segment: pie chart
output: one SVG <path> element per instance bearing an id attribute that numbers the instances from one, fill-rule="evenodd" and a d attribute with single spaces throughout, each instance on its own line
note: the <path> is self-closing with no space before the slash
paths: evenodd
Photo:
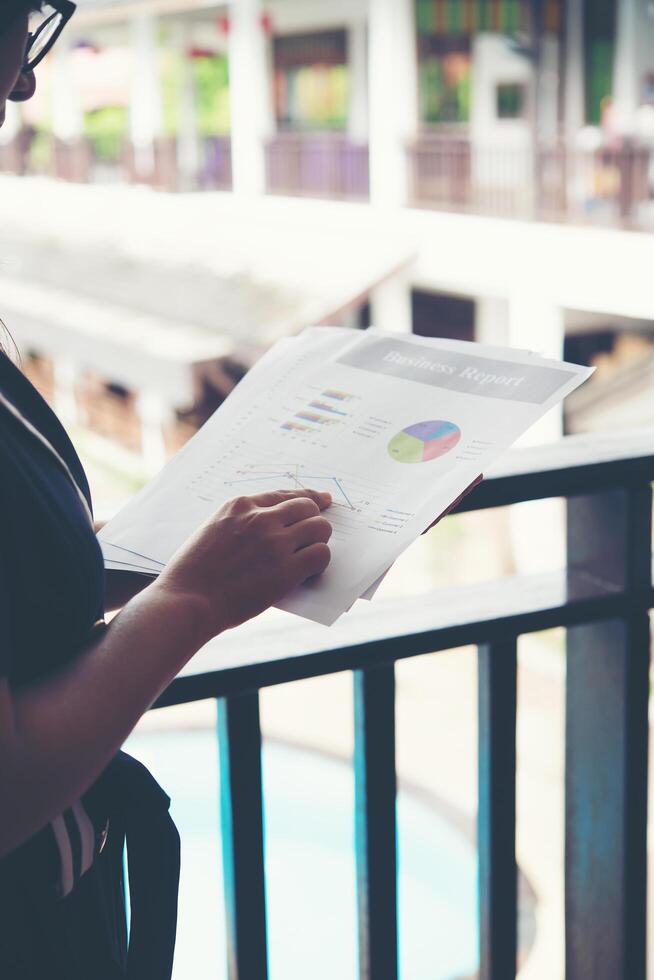
<path id="1" fill-rule="evenodd" d="M 394 435 L 388 444 L 388 453 L 395 461 L 403 463 L 420 463 L 436 459 L 447 453 L 457 445 L 461 437 L 461 431 L 457 425 L 451 422 L 442 420 L 429 420 L 412 424 Z"/>

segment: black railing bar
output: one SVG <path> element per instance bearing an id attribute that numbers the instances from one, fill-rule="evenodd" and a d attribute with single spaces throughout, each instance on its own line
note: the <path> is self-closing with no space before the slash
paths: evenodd
<path id="1" fill-rule="evenodd" d="M 617 586 L 607 588 L 597 581 L 597 575 L 589 575 L 585 566 L 542 575 L 516 576 L 469 586 L 439 590 L 427 595 L 378 602 L 373 605 L 361 603 L 351 616 L 343 619 L 331 631 L 299 619 L 265 620 L 247 625 L 214 640 L 183 671 L 184 676 L 218 672 L 285 660 L 335 649 L 350 648 L 395 637 L 447 630 L 475 623 L 506 621 L 509 617 L 562 606 L 573 601 L 623 594 Z M 649 595 L 646 589 L 645 596 L 635 596 L 641 606 L 648 606 Z"/>
<path id="2" fill-rule="evenodd" d="M 159 708 L 210 698 L 230 696 L 303 679 L 391 663 L 421 655 L 455 649 L 465 646 L 504 642 L 520 636 L 553 628 L 607 621 L 616 618 L 623 618 L 654 607 L 654 588 L 635 598 L 626 594 L 604 595 L 519 613 L 491 620 L 486 619 L 448 627 L 414 632 L 267 661 L 211 671 L 177 678 L 152 707 Z"/>
<path id="3" fill-rule="evenodd" d="M 478 650 L 478 811 L 477 823 L 479 900 L 480 980 L 512 980 L 516 974 L 517 948 L 517 875 L 515 834 L 516 822 L 516 729 L 517 707 L 517 643 L 515 639 L 506 642 L 481 645 Z"/>
<path id="4" fill-rule="evenodd" d="M 258 694 L 218 700 L 218 740 L 220 759 L 220 802 L 223 856 L 228 973 L 229 980 L 267 980 L 267 946 L 261 737 Z"/>
<path id="5" fill-rule="evenodd" d="M 359 949 L 359 980 L 398 980 L 397 880 L 397 850 L 395 714 L 395 688 L 394 665 L 388 664 L 353 673 L 355 737 L 354 754 L 356 850 Z"/>
<path id="6" fill-rule="evenodd" d="M 615 582 L 608 587 L 585 562 L 581 568 L 577 566 L 556 572 L 530 576 L 518 575 L 461 587 L 439 589 L 427 594 L 359 604 L 350 616 L 345 617 L 330 630 L 298 618 L 257 619 L 233 632 L 229 632 L 212 641 L 182 672 L 186 676 L 267 662 L 394 637 L 462 626 L 474 622 L 492 622 L 515 615 L 560 606 L 570 602 L 610 595 L 615 596 L 626 590 Z M 642 601 L 647 604 L 647 594 Z"/>
<path id="7" fill-rule="evenodd" d="M 635 490 L 654 481 L 654 461 L 636 460 L 626 464 L 597 464 L 576 468 L 529 473 L 509 477 L 489 476 L 451 512 L 456 513 L 471 512 L 512 505 L 528 501 L 558 498 L 567 498 L 618 489 Z M 616 470 L 617 465 L 621 467 L 620 474 Z"/>
<path id="8" fill-rule="evenodd" d="M 458 506 L 457 512 L 472 511 L 513 504 L 531 500 L 574 496 L 612 489 L 633 490 L 654 481 L 654 429 L 647 435 L 648 443 L 640 436 L 637 444 L 631 442 L 629 458 L 622 458 L 618 452 L 614 458 L 593 459 L 594 442 L 584 437 L 568 437 L 557 444 L 526 450 L 512 450 L 486 477 L 482 484 Z M 570 444 L 578 439 L 579 453 L 575 462 L 575 453 L 570 452 Z M 597 446 L 597 456 L 606 456 L 605 446 Z"/>

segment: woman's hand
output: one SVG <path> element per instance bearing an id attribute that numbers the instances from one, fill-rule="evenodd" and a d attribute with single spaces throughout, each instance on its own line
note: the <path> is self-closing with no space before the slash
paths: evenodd
<path id="1" fill-rule="evenodd" d="M 219 509 L 176 554 L 152 587 L 194 609 L 200 635 L 206 641 L 221 631 L 238 625 L 262 612 L 309 578 L 323 573 L 331 558 L 327 543 L 332 535 L 332 526 L 321 514 L 331 503 L 331 494 L 308 491 L 279 491 L 234 499 Z"/>

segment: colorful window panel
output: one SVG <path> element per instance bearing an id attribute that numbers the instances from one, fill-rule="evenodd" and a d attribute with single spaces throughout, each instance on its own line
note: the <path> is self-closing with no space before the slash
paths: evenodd
<path id="1" fill-rule="evenodd" d="M 343 129 L 347 123 L 349 92 L 346 31 L 330 31 L 313 34 L 293 35 L 275 38 L 273 44 L 275 106 L 278 125 L 284 129 L 308 130 Z"/>
<path id="2" fill-rule="evenodd" d="M 470 117 L 470 102 L 472 67 L 471 45 L 469 37 L 449 38 L 432 37 L 420 39 L 419 74 L 419 100 L 421 120 L 425 123 L 466 123 Z"/>
<path id="3" fill-rule="evenodd" d="M 524 33 L 529 31 L 530 13 L 528 0 L 416 0 L 417 31 L 419 35 L 468 35 L 482 31 L 509 34 Z M 563 4 L 564 0 L 545 0 L 543 11 L 543 22 L 545 30 L 549 33 L 559 34 L 562 30 Z"/>
<path id="4" fill-rule="evenodd" d="M 617 0 L 585 0 L 584 7 L 585 52 L 586 120 L 590 123 L 600 125 L 607 100 L 612 96 L 617 13 Z"/>

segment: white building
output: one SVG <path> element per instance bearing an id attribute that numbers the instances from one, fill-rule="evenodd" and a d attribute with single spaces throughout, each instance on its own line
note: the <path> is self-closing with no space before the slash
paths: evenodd
<path id="1" fill-rule="evenodd" d="M 166 205 L 185 228 L 181 213 L 213 215 L 217 223 L 246 221 L 256 255 L 246 263 L 255 291 L 274 274 L 287 305 L 276 321 L 277 336 L 319 319 L 531 347 L 551 355 L 569 354 L 590 360 L 613 349 L 620 334 L 654 338 L 654 290 L 649 286 L 654 260 L 654 205 L 654 13 L 646 0 L 544 0 L 540 3 L 426 0 L 236 0 L 229 4 L 198 0 L 84 0 L 49 68 L 54 155 L 49 166 L 68 178 L 122 177 L 180 190 L 215 188 L 215 193 Z M 79 59 L 86 59 L 87 80 L 120 50 L 129 82 L 112 98 L 122 102 L 124 128 L 113 155 L 88 127 L 94 103 L 79 91 Z M 246 351 L 245 361 L 273 338 L 237 316 L 231 338 L 221 322 L 194 323 L 217 348 L 204 362 Z M 149 431 L 184 408 L 166 383 L 145 398 Z M 56 366 L 57 386 L 68 386 L 80 368 L 107 377 L 103 343 L 100 339 L 76 366 Z M 292 255 L 315 251 L 313 268 L 297 257 L 302 283 L 273 259 L 282 242 Z M 57 331 L 32 336 L 23 315 L 21 336 L 39 352 L 56 357 Z M 116 357 L 109 380 L 114 388 L 137 389 L 132 366 Z M 3 156 L 13 167 L 26 165 L 19 134 Z M 142 389 L 147 392 L 159 370 L 154 360 L 143 370 Z M 645 402 L 641 397 L 619 420 L 639 421 Z M 228 65 L 220 101 L 206 92 Z M 539 433 L 555 435 L 561 422 L 553 417 Z M 178 389 L 188 401 L 193 384 L 189 374 Z M 165 310 L 142 311 L 163 321 L 157 329 L 166 330 Z M 584 404 L 579 425 L 592 425 L 592 414 Z M 199 362 L 186 354 L 180 360 L 189 370 Z M 215 245 L 206 231 L 202 241 L 209 252 Z M 539 9 L 536 30 L 529 17 Z"/>

